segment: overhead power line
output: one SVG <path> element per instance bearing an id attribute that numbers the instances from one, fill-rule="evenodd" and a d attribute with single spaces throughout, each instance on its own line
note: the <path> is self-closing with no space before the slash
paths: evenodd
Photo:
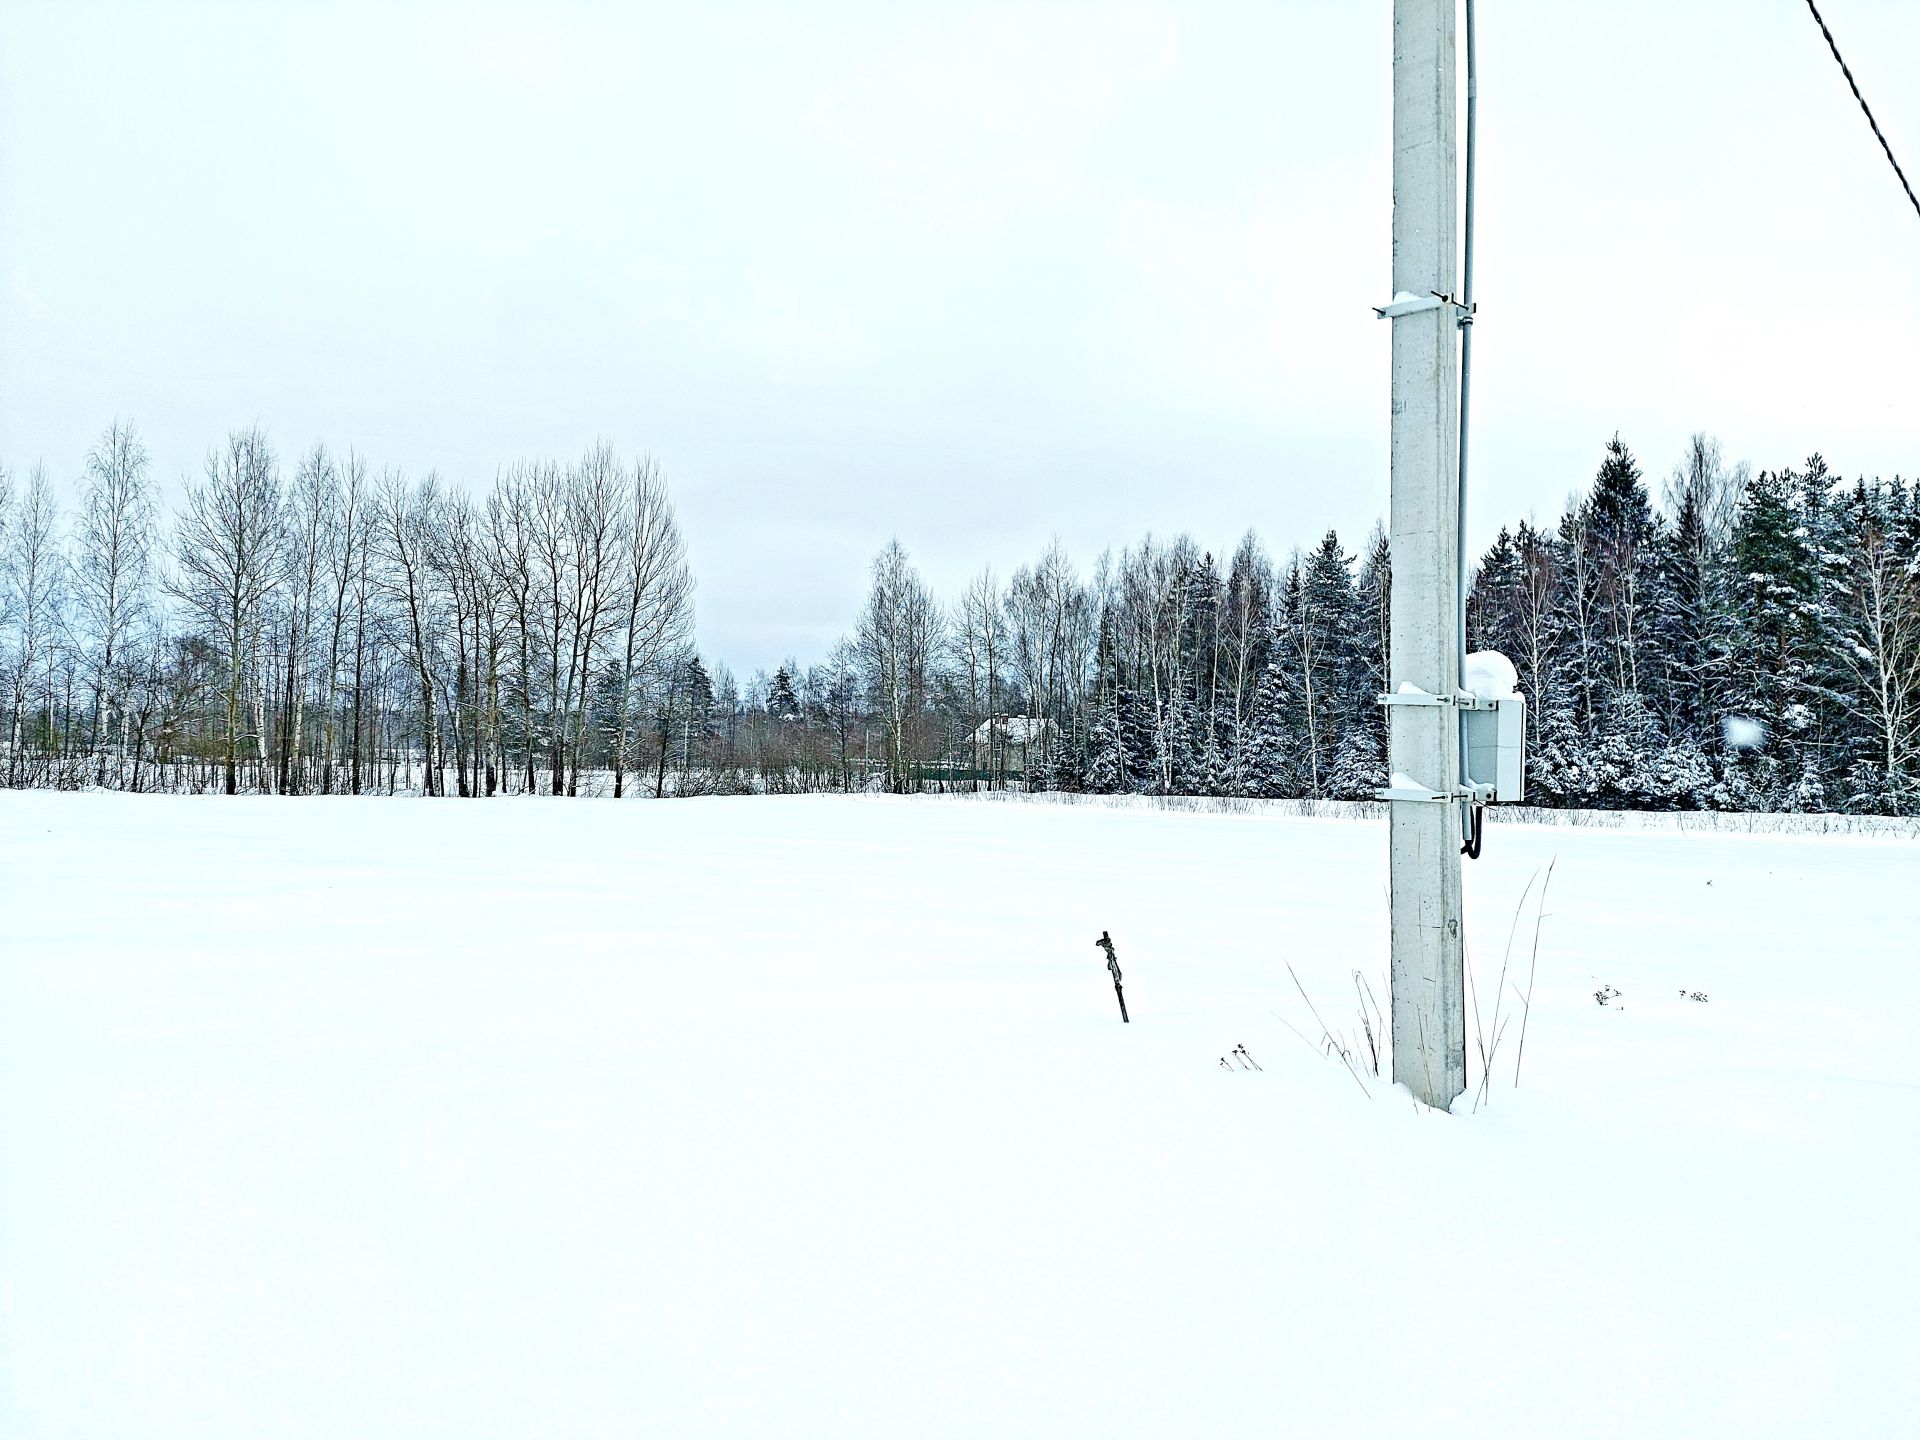
<path id="1" fill-rule="evenodd" d="M 1916 213 L 1920 215 L 1920 200 L 1895 157 L 1894 153 L 1865 99 L 1828 26 L 1812 0 L 1807 0 L 1808 7 L 1820 28 L 1853 93 Z"/>

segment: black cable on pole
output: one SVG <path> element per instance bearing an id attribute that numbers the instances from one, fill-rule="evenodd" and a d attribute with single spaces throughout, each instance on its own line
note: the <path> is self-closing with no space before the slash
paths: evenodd
<path id="1" fill-rule="evenodd" d="M 1895 156 L 1841 53 L 1829 28 L 1812 0 L 1807 0 L 1808 7 L 1820 28 L 1853 93 L 1916 213 L 1920 215 L 1920 201 Z"/>

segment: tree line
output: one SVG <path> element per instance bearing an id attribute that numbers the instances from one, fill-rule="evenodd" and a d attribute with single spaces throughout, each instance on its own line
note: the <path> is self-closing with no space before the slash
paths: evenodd
<path id="1" fill-rule="evenodd" d="M 430 474 L 416 479 L 317 444 L 286 468 L 260 429 L 238 429 L 213 451 L 169 524 L 162 526 L 147 452 L 130 426 L 111 425 L 85 459 L 76 514 L 63 521 L 50 475 L 38 466 L 21 486 L 0 470 L 0 667 L 7 784 L 309 793 L 580 793 L 583 777 L 611 770 L 617 793 L 644 779 L 662 672 L 684 666 L 691 633 L 693 583 L 670 497 L 656 466 L 595 445 L 574 465 L 524 461 L 505 470 L 485 497 L 472 497 Z"/>
<path id="2" fill-rule="evenodd" d="M 1080 569 L 1057 542 L 1003 579 L 989 568 L 943 604 L 896 540 L 876 556 L 861 613 L 822 659 L 740 679 L 692 646 L 692 578 L 670 496 L 656 465 L 595 445 L 575 463 L 517 462 L 482 497 L 316 446 L 285 464 L 257 428 L 231 433 L 164 520 L 138 434 L 116 423 L 85 457 L 74 514 L 64 517 L 44 466 L 20 482 L 0 470 L 0 704 L 7 784 L 309 793 L 616 795 L 1017 786 L 1106 792 L 1363 799 L 1384 783 L 1390 550 L 1379 526 L 1354 552 L 1334 533 L 1277 561 L 1250 532 L 1223 562 L 1186 536 L 1149 537 Z M 1920 500 L 1910 482 L 1841 481 L 1816 454 L 1798 469 L 1752 472 L 1697 435 L 1654 499 L 1638 462 L 1618 436 L 1554 523 L 1504 527 L 1473 571 L 1468 600 L 1469 643 L 1508 654 L 1530 702 L 1529 788 L 1540 802 L 1576 807 L 1920 811 Z"/>

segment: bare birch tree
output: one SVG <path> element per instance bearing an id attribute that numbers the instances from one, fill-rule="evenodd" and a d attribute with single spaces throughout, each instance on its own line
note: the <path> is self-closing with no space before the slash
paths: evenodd
<path id="1" fill-rule="evenodd" d="M 276 459 L 265 434 L 256 427 L 231 432 L 225 447 L 209 453 L 202 481 L 189 484 L 175 534 L 174 570 L 168 589 L 216 638 L 225 664 L 224 786 L 227 794 L 236 794 L 243 705 L 260 624 L 261 607 L 281 581 L 281 489 Z"/>
<path id="2" fill-rule="evenodd" d="M 14 638 L 8 659 L 12 689 L 8 758 L 8 783 L 19 787 L 32 779 L 26 758 L 26 719 L 30 704 L 39 702 L 39 739 L 42 757 L 52 756 L 54 672 L 65 586 L 65 562 L 58 541 L 58 505 L 45 466 L 36 464 L 11 518 L 8 535 L 4 611 L 11 616 Z"/>
<path id="3" fill-rule="evenodd" d="M 873 562 L 870 596 L 861 620 L 858 641 L 865 678 L 884 729 L 888 788 L 903 794 L 913 787 L 917 723 L 927 699 L 929 671 L 940 628 L 932 596 L 898 540 L 891 540 Z"/>
<path id="4" fill-rule="evenodd" d="M 1863 518 L 1849 552 L 1839 608 L 1843 632 L 1836 650 L 1852 682 L 1850 699 L 1874 737 L 1882 791 L 1897 812 L 1911 810 L 1920 781 L 1920 564 L 1902 554 L 1884 514 L 1870 512 Z"/>
<path id="5" fill-rule="evenodd" d="M 685 556 L 685 545 L 667 489 L 651 457 L 637 461 L 626 483 L 625 552 L 621 569 L 621 650 L 617 674 L 617 712 L 614 742 L 614 797 L 623 797 L 638 692 L 664 656 L 685 646 L 691 641 L 693 578 Z"/>
<path id="6" fill-rule="evenodd" d="M 443 501 L 437 475 L 430 473 L 417 485 L 410 485 L 399 471 L 387 471 L 382 479 L 377 498 L 382 583 L 393 612 L 399 645 L 410 669 L 417 699 L 424 772 L 423 794 L 434 797 L 444 793 L 435 684 L 439 646 L 444 620 L 433 563 Z"/>
<path id="7" fill-rule="evenodd" d="M 132 427 L 116 421 L 103 433 L 87 456 L 74 544 L 73 599 L 92 691 L 89 743 L 97 752 L 97 784 L 106 784 L 110 750 L 125 751 L 120 703 L 130 679 L 122 673 L 130 638 L 136 633 L 150 600 L 156 511 L 147 452 Z"/>
<path id="8" fill-rule="evenodd" d="M 339 704 L 343 689 L 349 698 L 348 724 L 351 774 L 348 788 L 357 794 L 360 782 L 359 726 L 362 703 L 365 626 L 369 585 L 369 536 L 366 465 L 363 458 L 350 450 L 340 467 L 332 518 L 327 530 L 326 568 L 330 611 L 327 629 L 327 655 L 321 697 L 325 720 L 320 759 L 322 792 L 331 793 L 338 745 Z M 352 655 L 351 684 L 343 680 L 342 667 Z"/>
<path id="9" fill-rule="evenodd" d="M 533 486 L 534 468 L 522 462 L 498 476 L 486 508 L 490 558 L 496 585 L 503 599 L 509 633 L 508 645 L 515 664 L 513 686 L 519 702 L 519 730 L 523 749 L 525 794 L 536 794 L 536 754 L 538 747 L 535 708 L 539 671 L 540 612 L 536 594 Z"/>

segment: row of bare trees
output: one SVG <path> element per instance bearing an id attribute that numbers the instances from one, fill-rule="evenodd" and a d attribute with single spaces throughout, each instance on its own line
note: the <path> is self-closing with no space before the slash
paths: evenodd
<path id="1" fill-rule="evenodd" d="M 70 522 L 43 466 L 20 485 L 0 470 L 0 668 L 7 711 L 5 771 L 8 784 L 89 784 L 317 794 L 414 787 L 428 794 L 578 793 L 583 772 L 612 769 L 616 794 L 648 763 L 658 790 L 666 781 L 657 710 L 690 660 L 693 581 L 670 495 L 657 466 L 596 443 L 577 463 L 519 462 L 477 499 L 430 474 L 416 479 L 316 443 L 288 468 L 259 428 L 238 429 L 210 453 L 169 526 L 162 524 L 149 457 L 132 427 L 115 423 L 87 456 Z"/>

